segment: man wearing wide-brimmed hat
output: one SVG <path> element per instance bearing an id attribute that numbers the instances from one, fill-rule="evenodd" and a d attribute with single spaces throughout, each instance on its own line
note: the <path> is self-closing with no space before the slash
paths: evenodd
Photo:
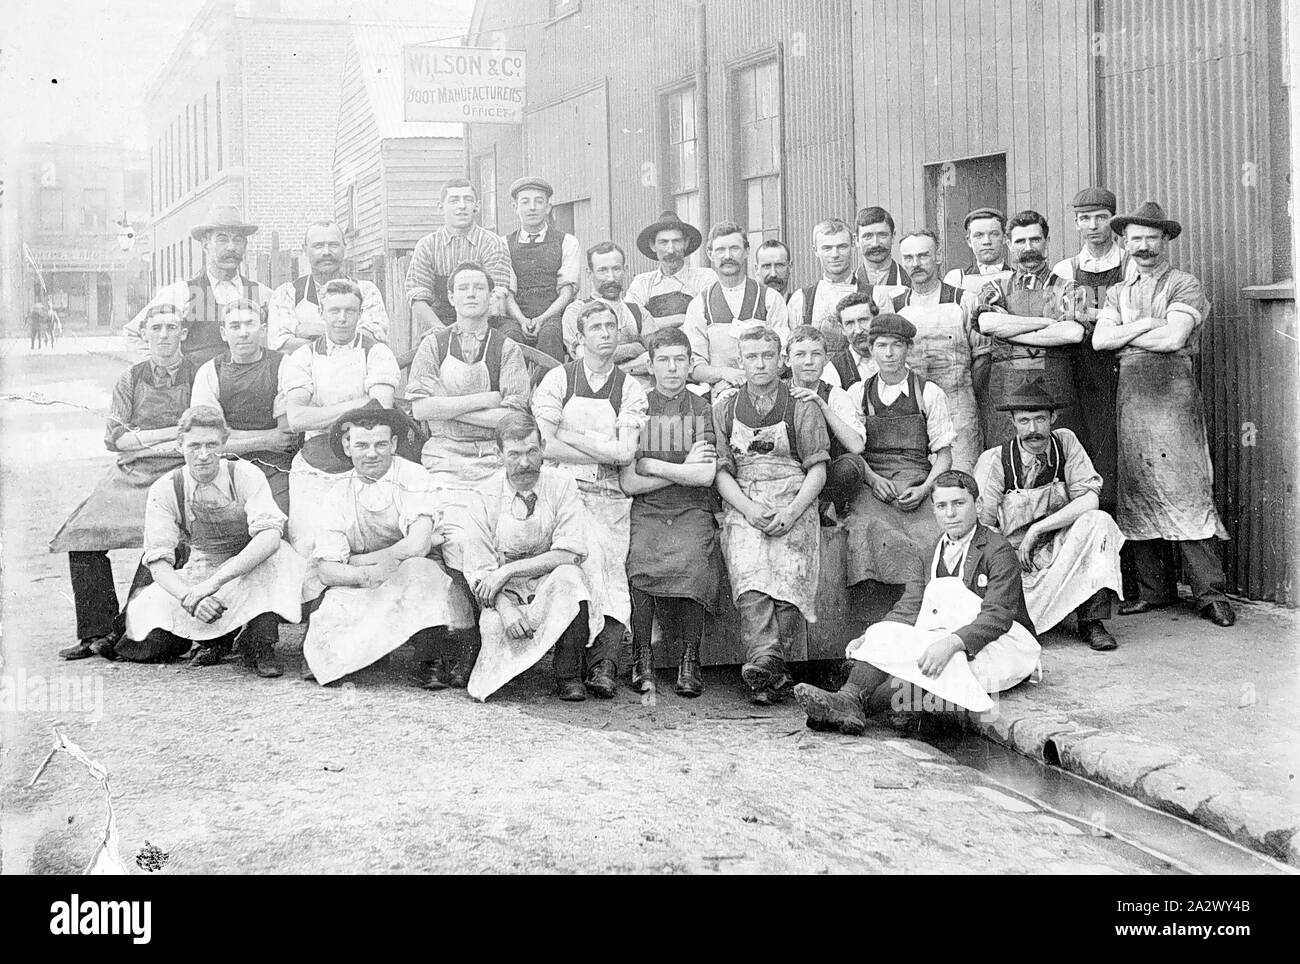
<path id="1" fill-rule="evenodd" d="M 997 407 L 1011 415 L 1016 437 L 982 453 L 974 472 L 980 491 L 979 517 L 982 524 L 998 531 L 1016 548 L 1022 569 L 1026 603 L 1037 633 L 1045 632 L 1074 611 L 1080 637 L 1096 651 L 1114 650 L 1117 643 L 1102 621 L 1111 617 L 1117 592 L 1121 591 L 1119 552 L 1124 540 L 1112 517 L 1097 508 L 1102 479 L 1076 435 L 1067 428 L 1052 429 L 1061 406 L 1039 381 L 1034 381 L 1007 396 Z"/>
<path id="2" fill-rule="evenodd" d="M 1132 546 L 1141 595 L 1120 608 L 1121 615 L 1149 612 L 1176 602 L 1171 575 L 1165 571 L 1159 539 L 1176 543 L 1191 581 L 1195 604 L 1201 615 L 1220 626 L 1233 625 L 1236 615 L 1223 593 L 1224 571 L 1214 539 L 1228 537 L 1214 503 L 1213 474 L 1194 359 L 1199 349 L 1199 332 L 1211 307 L 1197 278 L 1170 266 L 1166 248 L 1183 230 L 1155 201 L 1147 201 L 1137 212 L 1111 219 L 1110 226 L 1121 238 L 1137 272 L 1109 289 L 1092 338 L 1095 349 L 1118 351 L 1120 363 L 1117 398 L 1118 438 L 1117 523 Z"/>
<path id="3" fill-rule="evenodd" d="M 693 298 L 718 279 L 713 269 L 689 266 L 684 261 L 701 246 L 702 240 L 701 232 L 671 211 L 664 211 L 657 220 L 643 229 L 637 237 L 637 249 L 648 258 L 659 263 L 656 269 L 636 275 L 629 287 L 626 298 L 643 306 L 656 321 L 655 327 L 680 326 L 684 322 L 687 308 Z"/>
<path id="4" fill-rule="evenodd" d="M 237 206 L 217 204 L 213 206 L 204 221 L 191 228 L 190 236 L 203 245 L 204 267 L 193 279 L 175 281 L 160 288 L 153 298 L 122 330 L 130 343 L 141 350 L 147 350 L 141 326 L 150 309 L 159 304 L 171 304 L 185 309 L 187 334 L 183 346 L 184 357 L 197 366 L 221 354 L 226 348 L 221 332 L 223 308 L 227 303 L 241 299 L 255 302 L 266 311 L 274 293 L 270 288 L 244 275 L 241 270 L 249 236 L 258 231 L 258 226 L 246 221 Z"/>

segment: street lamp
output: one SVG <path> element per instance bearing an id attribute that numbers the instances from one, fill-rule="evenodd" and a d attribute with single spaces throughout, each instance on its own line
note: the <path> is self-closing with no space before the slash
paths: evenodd
<path id="1" fill-rule="evenodd" d="M 134 229 L 128 220 L 125 210 L 121 219 L 117 224 L 118 229 L 117 236 L 117 240 L 121 251 L 125 253 L 131 251 L 134 245 L 135 237 Z"/>

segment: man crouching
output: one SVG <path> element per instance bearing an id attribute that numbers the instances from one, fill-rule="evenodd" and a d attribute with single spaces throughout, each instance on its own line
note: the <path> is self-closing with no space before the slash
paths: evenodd
<path id="1" fill-rule="evenodd" d="M 993 708 L 989 695 L 1008 689 L 1027 678 L 1037 666 L 1040 651 L 1026 607 L 1018 555 L 1004 537 L 978 523 L 979 490 L 974 479 L 964 471 L 946 471 L 936 478 L 931 503 L 942 532 L 922 581 L 911 583 L 890 614 L 848 645 L 846 653 L 853 663 L 849 678 L 837 693 L 800 683 L 794 692 L 813 729 L 836 729 L 847 734 L 863 733 L 868 716 L 889 709 L 901 687 L 914 694 L 921 690 L 945 704 L 979 713 Z M 918 707 L 922 701 L 912 698 L 894 709 Z"/>

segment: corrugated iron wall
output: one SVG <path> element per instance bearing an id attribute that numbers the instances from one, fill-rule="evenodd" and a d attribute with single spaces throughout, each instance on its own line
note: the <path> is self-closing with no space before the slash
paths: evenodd
<path id="1" fill-rule="evenodd" d="M 1237 591 L 1255 597 L 1293 603 L 1292 570 L 1296 533 L 1291 493 L 1295 477 L 1295 354 L 1294 307 L 1289 325 L 1276 321 L 1287 314 L 1275 304 L 1257 307 L 1242 295 L 1242 287 L 1273 282 L 1272 145 L 1268 120 L 1270 43 L 1278 42 L 1276 0 L 1223 3 L 1176 0 L 1104 0 L 1099 5 L 1095 46 L 1099 59 L 1101 180 L 1116 192 L 1122 209 L 1132 209 L 1149 197 L 1158 200 L 1186 229 L 1170 247 L 1173 264 L 1200 277 L 1214 308 L 1201 338 L 1200 378 L 1207 409 L 1218 505 L 1233 539 L 1224 548 L 1229 581 Z"/>

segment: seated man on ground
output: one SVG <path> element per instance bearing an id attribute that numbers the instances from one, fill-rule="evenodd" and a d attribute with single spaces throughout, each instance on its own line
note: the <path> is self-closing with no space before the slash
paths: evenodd
<path id="1" fill-rule="evenodd" d="M 1037 668 L 1040 650 L 1026 607 L 1017 553 L 1002 536 L 978 523 L 979 489 L 970 474 L 953 470 L 936 478 L 932 498 L 934 514 L 944 532 L 934 547 L 924 579 L 911 583 L 890 614 L 847 645 L 852 671 L 837 693 L 806 684 L 795 686 L 795 695 L 813 729 L 836 729 L 845 734 L 862 734 L 869 716 L 890 709 L 897 711 L 943 706 L 983 713 L 994 706 L 989 696 L 1019 684 Z"/>

